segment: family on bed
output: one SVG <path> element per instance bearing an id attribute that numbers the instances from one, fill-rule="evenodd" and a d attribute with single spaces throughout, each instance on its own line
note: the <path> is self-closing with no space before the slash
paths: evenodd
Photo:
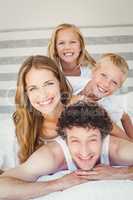
<path id="1" fill-rule="evenodd" d="M 50 40 L 48 48 L 48 56 L 37 55 L 26 58 L 21 67 L 18 74 L 17 86 L 15 98 L 16 110 L 13 115 L 17 141 L 19 149 L 17 153 L 19 162 L 17 166 L 2 173 L 0 177 L 0 199 L 29 199 L 43 196 L 56 191 L 62 191 L 73 186 L 89 181 L 107 179 L 128 179 L 133 180 L 133 127 L 131 119 L 124 109 L 122 96 L 119 101 L 117 95 L 112 95 L 116 90 L 120 88 L 127 77 L 129 68 L 125 60 L 119 55 L 112 53 L 103 54 L 97 62 L 86 52 L 84 39 L 80 31 L 76 26 L 69 24 L 60 24 L 54 31 Z M 54 180 L 37 182 L 39 177 L 55 173 L 63 170 L 68 170 L 71 172 L 66 175 Z M 120 119 L 124 128 L 117 126 Z"/>

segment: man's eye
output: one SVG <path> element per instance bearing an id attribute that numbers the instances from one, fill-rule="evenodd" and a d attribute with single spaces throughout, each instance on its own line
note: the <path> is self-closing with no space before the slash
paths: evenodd
<path id="1" fill-rule="evenodd" d="M 96 139 L 93 139 L 90 141 L 95 142 L 96 142 Z"/>
<path id="2" fill-rule="evenodd" d="M 77 140 L 73 140 L 70 142 L 74 143 L 78 143 L 78 141 Z"/>

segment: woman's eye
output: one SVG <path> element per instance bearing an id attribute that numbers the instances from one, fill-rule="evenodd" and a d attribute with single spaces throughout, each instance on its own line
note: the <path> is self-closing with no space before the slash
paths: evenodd
<path id="1" fill-rule="evenodd" d="M 54 82 L 50 82 L 48 83 L 46 84 L 48 85 L 54 85 Z"/>
<path id="2" fill-rule="evenodd" d="M 30 92 L 36 90 L 38 88 L 29 88 L 28 91 Z"/>

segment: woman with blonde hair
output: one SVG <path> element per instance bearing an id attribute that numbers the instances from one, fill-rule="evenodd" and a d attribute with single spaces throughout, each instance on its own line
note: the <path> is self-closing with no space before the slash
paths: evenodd
<path id="1" fill-rule="evenodd" d="M 53 32 L 50 40 L 48 46 L 48 56 L 54 60 L 58 64 L 59 64 L 61 69 L 70 82 L 73 88 L 75 94 L 79 93 L 84 87 L 88 81 L 91 75 L 91 70 L 95 64 L 95 60 L 90 56 L 88 52 L 85 48 L 85 41 L 83 36 L 78 27 L 72 24 L 70 24 L 64 23 L 66 24 L 61 24 L 57 26 Z"/>
<path id="2" fill-rule="evenodd" d="M 15 126 L 17 139 L 19 146 L 19 151 L 18 155 L 20 163 L 24 162 L 35 150 L 42 145 L 46 143 L 53 138 L 54 138 L 58 135 L 56 131 L 58 118 L 64 107 L 71 97 L 72 91 L 71 87 L 60 70 L 57 64 L 52 60 L 45 56 L 38 55 L 34 56 L 31 56 L 26 59 L 22 65 L 19 72 L 18 76 L 16 93 L 15 102 L 16 106 L 16 110 L 13 115 Z"/>

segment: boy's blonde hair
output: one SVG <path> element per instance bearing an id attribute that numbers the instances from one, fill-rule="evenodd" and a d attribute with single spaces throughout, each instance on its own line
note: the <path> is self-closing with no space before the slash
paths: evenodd
<path id="1" fill-rule="evenodd" d="M 48 45 L 48 56 L 54 60 L 57 64 L 60 64 L 60 60 L 58 55 L 56 47 L 57 35 L 60 30 L 63 30 L 70 29 L 75 33 L 76 33 L 79 39 L 81 50 L 81 52 L 77 61 L 77 64 L 86 65 L 90 64 L 93 68 L 93 65 L 95 65 L 95 61 L 89 54 L 85 48 L 85 44 L 84 37 L 83 38 L 82 34 L 77 26 L 76 26 L 72 24 L 64 23 L 59 25 L 58 25 L 53 32 Z"/>
<path id="2" fill-rule="evenodd" d="M 129 67 L 125 59 L 121 56 L 117 54 L 113 53 L 105 53 L 105 55 L 104 53 L 98 61 L 97 64 L 101 64 L 103 60 L 104 61 L 107 59 L 111 61 L 115 66 L 119 68 L 121 72 L 125 75 L 125 79 L 126 79 L 128 75 Z"/>

